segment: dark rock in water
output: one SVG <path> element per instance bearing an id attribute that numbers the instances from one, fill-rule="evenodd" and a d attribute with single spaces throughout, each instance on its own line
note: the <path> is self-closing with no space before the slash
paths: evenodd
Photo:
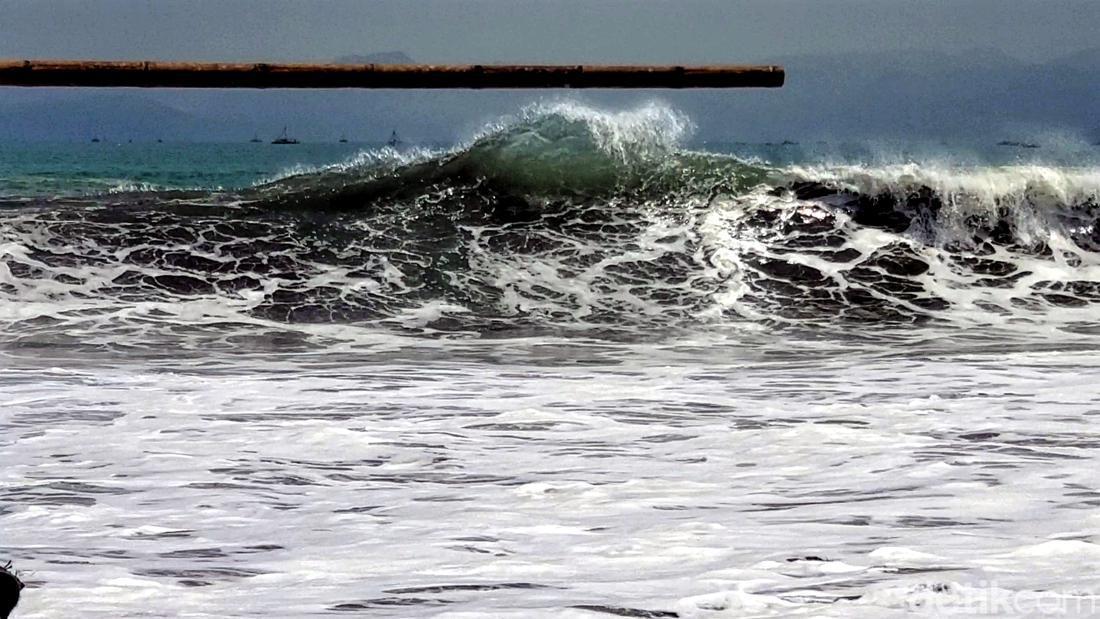
<path id="1" fill-rule="evenodd" d="M 1039 145 L 1033 143 L 1017 141 L 1004 140 L 997 143 L 998 146 L 1003 146 L 1020 148 L 1033 149 L 1039 148 Z"/>
<path id="2" fill-rule="evenodd" d="M 0 567 L 0 619 L 7 619 L 20 600 L 21 591 L 24 587 L 24 583 L 11 571 L 11 562 Z"/>

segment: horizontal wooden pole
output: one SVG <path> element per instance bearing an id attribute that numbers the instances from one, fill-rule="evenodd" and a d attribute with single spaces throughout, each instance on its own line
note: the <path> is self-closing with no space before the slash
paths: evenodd
<path id="1" fill-rule="evenodd" d="M 114 61 L 28 60 L 0 60 L 0 86 L 52 87 L 290 88 L 400 88 L 405 89 L 480 88 L 737 88 L 752 87 L 775 88 L 783 85 L 785 74 L 782 67 L 724 65 L 688 66 L 524 65 L 271 64 Z"/>

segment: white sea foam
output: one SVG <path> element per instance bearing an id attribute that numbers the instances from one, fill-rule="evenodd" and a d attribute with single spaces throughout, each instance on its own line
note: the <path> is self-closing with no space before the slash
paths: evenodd
<path id="1" fill-rule="evenodd" d="M 584 616 L 591 607 L 679 613 L 683 617 L 881 616 L 932 609 L 969 616 L 1036 616 L 1034 603 L 1085 604 L 1099 593 L 1090 564 L 1100 521 L 1086 520 L 1095 455 L 1088 404 L 1100 394 L 1085 376 L 1097 366 L 1094 353 L 969 353 L 933 348 L 883 356 L 861 346 L 817 350 L 799 340 L 773 341 L 764 348 L 742 343 L 588 346 L 547 339 L 498 344 L 405 342 L 397 355 L 363 341 L 358 352 L 321 355 L 190 356 L 191 361 L 125 359 L 55 368 L 9 353 L 1 389 L 3 450 L 11 464 L 2 473 L 4 549 L 30 581 L 20 617 L 131 616 L 149 612 L 205 616 L 324 615 L 341 609 L 385 616 Z M 914 407 L 914 391 L 943 395 Z M 937 476 L 908 475 L 941 464 Z"/>
<path id="2" fill-rule="evenodd" d="M 691 119 L 668 105 L 655 101 L 647 103 L 630 110 L 605 110 L 570 100 L 559 100 L 538 103 L 527 106 L 517 114 L 493 121 L 477 132 L 466 148 L 496 137 L 517 132 L 528 132 L 531 138 L 544 142 L 562 135 L 542 135 L 538 130 L 549 122 L 581 125 L 599 149 L 625 163 L 668 156 L 675 149 L 681 147 L 696 128 Z M 567 127 L 556 127 L 568 131 Z"/>
<path id="3" fill-rule="evenodd" d="M 11 558 L 29 581 L 18 617 L 240 616 L 543 617 L 657 616 L 718 617 L 1094 616 L 1100 607 L 1096 410 L 1100 361 L 1090 285 L 1100 281 L 1100 262 L 1083 234 L 1048 210 L 1088 211 L 1098 185 L 1093 171 L 1034 167 L 961 169 L 899 167 L 761 170 L 678 150 L 686 123 L 659 105 L 616 114 L 565 103 L 533 108 L 454 151 L 390 165 L 385 152 L 255 191 L 306 199 L 330 191 L 372 196 L 371 170 L 397 174 L 398 196 L 332 210 L 280 209 L 251 194 L 185 204 L 18 205 L 0 215 L 0 561 Z M 781 179 L 839 184 L 864 196 L 932 189 L 970 215 L 1018 205 L 1013 238 L 975 253 L 902 226 L 862 224 L 844 195 L 799 198 Z M 552 182 L 492 173 L 499 162 L 546 163 Z M 557 174 L 610 168 L 611 183 L 563 184 Z M 524 150 L 553 134 L 568 144 Z"/>
<path id="4" fill-rule="evenodd" d="M 785 172 L 795 178 L 835 184 L 841 188 L 868 195 L 888 194 L 906 196 L 925 188 L 929 189 L 942 199 L 947 211 L 941 225 L 945 232 L 956 232 L 964 226 L 963 221 L 967 216 L 989 217 L 1000 209 L 1007 211 L 1024 233 L 1042 234 L 1054 228 L 1051 217 L 1071 206 L 1100 203 L 1100 167 L 1058 167 L 1035 165 L 989 166 L 945 166 L 934 163 L 923 162 L 882 166 L 794 166 Z"/>

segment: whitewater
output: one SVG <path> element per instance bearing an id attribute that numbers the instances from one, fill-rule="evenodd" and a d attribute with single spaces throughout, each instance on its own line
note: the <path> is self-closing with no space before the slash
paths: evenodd
<path id="1" fill-rule="evenodd" d="M 806 145 L 757 145 L 751 153 L 700 145 L 689 118 L 662 104 L 615 112 L 560 101 L 531 107 L 495 122 L 458 146 L 286 151 L 179 147 L 159 159 L 136 147 L 84 145 L 0 155 L 0 563 L 10 559 L 28 585 L 15 617 L 727 617 L 1100 616 L 1100 432 L 1100 154 L 968 159 L 950 154 L 830 157 Z"/>

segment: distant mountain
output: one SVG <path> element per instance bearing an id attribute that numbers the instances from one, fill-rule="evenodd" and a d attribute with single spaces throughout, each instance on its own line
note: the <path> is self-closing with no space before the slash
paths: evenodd
<path id="1" fill-rule="evenodd" d="M 413 64 L 414 60 L 403 51 L 386 51 L 359 55 L 352 55 L 340 56 L 333 61 L 338 64 Z"/>
<path id="2" fill-rule="evenodd" d="M 699 103 L 688 106 L 704 135 L 727 133 L 732 126 L 742 140 L 769 140 L 789 138 L 832 140 L 887 138 L 945 139 L 958 138 L 998 141 L 1007 138 L 1042 142 L 1042 136 L 1052 132 L 1086 135 L 1097 123 L 1096 102 L 1100 100 L 1100 54 L 1093 50 L 1042 64 L 1025 63 L 996 50 L 976 50 L 959 55 L 924 51 L 805 55 L 765 59 L 786 66 L 787 80 L 783 89 L 771 91 L 734 91 L 709 99 L 689 92 L 686 99 Z"/>
<path id="3" fill-rule="evenodd" d="M 1097 69 L 1100 65 L 1100 47 L 1080 51 L 1057 59 L 1049 64 L 1067 67 L 1085 71 Z"/>

